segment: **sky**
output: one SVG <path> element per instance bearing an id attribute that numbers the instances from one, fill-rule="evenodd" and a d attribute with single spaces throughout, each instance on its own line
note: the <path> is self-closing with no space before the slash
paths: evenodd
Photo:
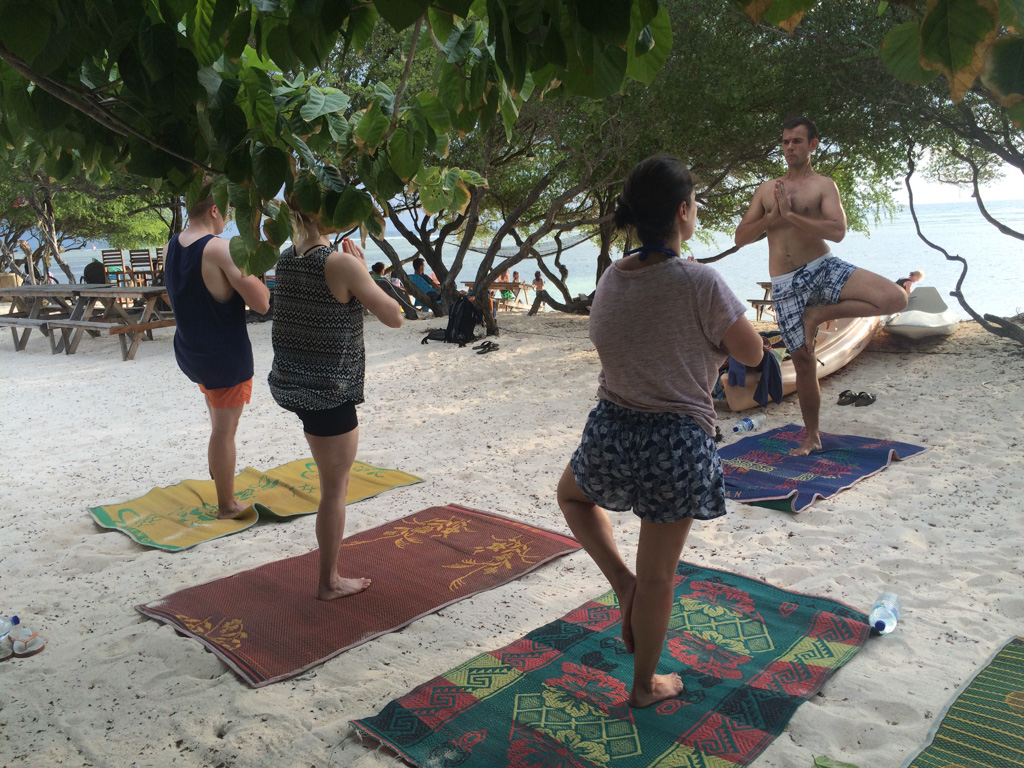
<path id="1" fill-rule="evenodd" d="M 933 182 L 926 182 L 924 178 L 916 175 L 912 179 L 915 204 L 947 203 L 954 202 L 968 202 L 972 200 L 972 191 L 970 187 L 959 188 L 952 185 Z M 983 201 L 1012 200 L 1024 200 L 1024 175 L 1008 165 L 1001 180 L 980 187 Z M 894 195 L 898 202 L 904 205 L 908 204 L 908 197 L 901 180 L 899 191 Z"/>

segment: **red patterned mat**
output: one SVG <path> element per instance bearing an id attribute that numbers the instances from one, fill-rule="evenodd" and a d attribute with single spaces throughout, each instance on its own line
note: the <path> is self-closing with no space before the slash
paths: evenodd
<path id="1" fill-rule="evenodd" d="M 374 580 L 369 590 L 351 597 L 325 602 L 316 599 L 318 557 L 316 550 L 184 590 L 135 608 L 142 613 L 171 625 L 181 633 L 197 639 L 255 688 L 293 677 L 350 648 L 405 626 L 418 618 L 473 595 L 511 581 L 550 560 L 580 548 L 573 538 L 489 513 L 451 504 L 428 509 L 344 539 L 342 557 L 346 573 L 365 575 Z"/>

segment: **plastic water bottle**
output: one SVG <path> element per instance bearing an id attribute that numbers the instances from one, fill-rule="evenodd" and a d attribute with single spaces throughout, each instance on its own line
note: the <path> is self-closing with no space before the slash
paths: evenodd
<path id="1" fill-rule="evenodd" d="M 766 421 L 766 414 L 762 412 L 756 414 L 752 417 L 744 418 L 736 422 L 733 427 L 733 432 L 738 433 L 752 431 L 758 429 L 764 425 Z"/>
<path id="2" fill-rule="evenodd" d="M 899 596 L 892 592 L 885 592 L 877 597 L 869 615 L 869 624 L 880 634 L 889 634 L 895 629 L 902 610 L 902 605 Z"/>
<path id="3" fill-rule="evenodd" d="M 16 616 L 0 616 L 0 641 L 7 637 L 12 628 L 20 623 L 20 619 Z"/>

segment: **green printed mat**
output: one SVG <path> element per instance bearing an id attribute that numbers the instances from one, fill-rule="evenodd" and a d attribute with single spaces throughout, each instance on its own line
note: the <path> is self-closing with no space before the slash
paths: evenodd
<path id="1" fill-rule="evenodd" d="M 1018 637 L 1011 640 L 983 667 L 979 670 L 950 704 L 932 732 L 928 746 L 902 764 L 904 768 L 1013 768 L 1024 766 L 1024 638 Z"/>
<path id="2" fill-rule="evenodd" d="M 865 613 L 831 599 L 788 591 L 738 574 L 681 562 L 677 569 L 673 608 L 658 673 L 679 672 L 686 690 L 679 696 L 644 709 L 631 709 L 626 700 L 633 681 L 633 659 L 621 643 L 621 612 L 611 591 L 498 650 L 476 656 L 387 704 L 374 716 L 352 722 L 357 731 L 389 747 L 414 767 L 429 768 L 730 768 L 748 765 L 781 733 L 798 706 L 820 690 L 830 676 L 854 656 L 869 636 Z"/>
<path id="3" fill-rule="evenodd" d="M 265 472 L 247 467 L 235 477 L 235 497 L 249 506 L 239 518 L 228 520 L 219 520 L 216 489 L 213 481 L 187 480 L 172 486 L 154 489 L 138 499 L 122 503 L 94 507 L 88 510 L 100 526 L 121 531 L 142 545 L 170 551 L 183 550 L 214 539 L 240 532 L 254 525 L 259 519 L 280 520 L 316 512 L 320 497 L 319 475 L 315 462 L 308 457 Z M 377 467 L 357 460 L 352 467 L 346 500 L 348 504 L 369 498 L 389 489 L 422 482 L 421 478 L 396 470 Z"/>

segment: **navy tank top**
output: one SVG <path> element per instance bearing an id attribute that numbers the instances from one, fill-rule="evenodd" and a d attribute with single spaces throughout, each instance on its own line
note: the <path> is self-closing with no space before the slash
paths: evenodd
<path id="1" fill-rule="evenodd" d="M 283 252 L 275 270 L 275 293 L 272 338 L 274 357 L 268 380 L 272 396 L 279 405 L 288 410 L 326 410 L 348 403 L 360 404 L 364 401 L 365 352 L 363 336 L 363 306 L 355 296 L 347 303 L 339 302 L 328 287 L 324 272 L 326 259 L 332 252 L 331 248 L 320 245 L 299 256 L 291 246 Z"/>
<path id="2" fill-rule="evenodd" d="M 165 283 L 176 321 L 174 347 L 177 364 L 189 379 L 209 389 L 219 389 L 231 387 L 251 379 L 254 372 L 253 354 L 246 326 L 244 300 L 236 291 L 228 302 L 221 303 L 211 295 L 202 278 L 202 253 L 213 234 L 202 237 L 186 247 L 180 246 L 178 234 L 169 242 L 165 259 Z"/>

